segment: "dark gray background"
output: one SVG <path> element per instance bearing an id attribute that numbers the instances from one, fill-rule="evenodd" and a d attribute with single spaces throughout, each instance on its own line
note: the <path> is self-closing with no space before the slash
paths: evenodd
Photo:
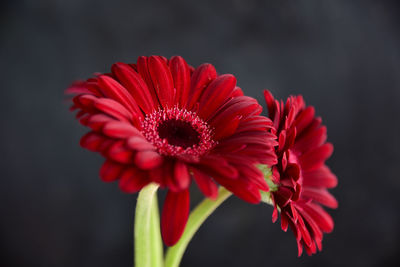
<path id="1" fill-rule="evenodd" d="M 106 72 L 115 61 L 134 62 L 138 56 L 156 54 L 167 56 L 181 55 L 194 66 L 207 62 L 213 63 L 220 73 L 234 73 L 246 93 L 263 102 L 261 89 L 268 88 L 278 97 L 285 98 L 290 94 L 303 94 L 308 104 L 314 105 L 328 127 L 329 140 L 335 145 L 335 153 L 328 163 L 339 178 L 339 186 L 331 192 L 339 199 L 339 209 L 331 212 L 336 224 L 334 232 L 325 236 L 323 252 L 311 257 L 305 256 L 299 259 L 293 234 L 281 232 L 279 225 L 271 223 L 271 206 L 250 205 L 233 198 L 223 204 L 198 232 L 184 257 L 182 266 L 387 266 L 400 263 L 400 216 L 399 212 L 400 190 L 399 164 L 400 66 L 400 5 L 398 1 L 288 1 L 284 0 L 188 1 L 122 1 L 40 0 L 32 1 L 2 0 L 0 6 L 0 102 L 1 120 L 0 246 L 2 266 L 132 266 L 132 226 L 136 196 L 122 194 L 116 185 L 99 182 L 98 173 L 102 158 L 78 146 L 79 137 L 87 131 L 75 121 L 64 100 L 63 91 L 73 80 L 87 78 L 94 72 Z M 201 195 L 194 189 L 192 204 L 200 200 Z"/>

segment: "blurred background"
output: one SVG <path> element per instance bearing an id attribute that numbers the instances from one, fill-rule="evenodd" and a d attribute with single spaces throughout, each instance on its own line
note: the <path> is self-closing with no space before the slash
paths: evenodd
<path id="1" fill-rule="evenodd" d="M 1 120 L 0 143 L 1 154 L 0 169 L 0 251 L 2 266 L 132 266 L 133 258 L 132 228 L 136 195 L 121 194 L 116 184 L 105 184 L 97 177 L 102 160 L 100 156 L 80 148 L 78 142 L 86 130 L 75 121 L 62 92 L 74 80 L 87 78 L 95 72 L 107 72 L 114 61 L 135 62 L 139 55 L 182 55 L 193 67 L 205 62 L 213 63 L 220 73 L 234 73 L 245 93 L 256 98 L 265 106 L 261 90 L 268 87 L 277 98 L 285 98 L 291 94 L 303 94 L 307 103 L 314 106 L 328 128 L 328 140 L 335 145 L 335 151 L 328 164 L 339 178 L 339 186 L 332 191 L 339 201 L 339 208 L 331 212 L 336 224 L 333 233 L 325 236 L 323 251 L 314 256 L 297 258 L 297 249 L 294 234 L 281 232 L 280 225 L 271 223 L 272 208 L 265 205 L 250 205 L 233 197 L 219 208 L 202 227 L 191 243 L 183 259 L 182 266 L 397 266 L 400 262 L 400 179 L 399 175 L 400 99 L 400 1 L 331 1 L 245 0 L 200 1 L 66 0 L 2 0 L 0 4 L 0 108 Z M 192 206 L 203 198 L 197 190 L 193 190 Z"/>

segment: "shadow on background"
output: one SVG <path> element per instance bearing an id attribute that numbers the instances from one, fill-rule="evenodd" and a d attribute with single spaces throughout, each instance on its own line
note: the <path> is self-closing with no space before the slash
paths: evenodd
<path id="1" fill-rule="evenodd" d="M 135 196 L 120 193 L 116 184 L 109 185 L 98 181 L 98 171 L 102 158 L 80 148 L 77 141 L 86 130 L 77 124 L 64 101 L 63 91 L 73 80 L 86 78 L 95 72 L 106 72 L 115 61 L 134 62 L 139 55 L 161 54 L 168 57 L 179 54 L 195 67 L 204 62 L 212 62 L 220 73 L 234 73 L 244 91 L 264 104 L 261 90 L 268 87 L 277 97 L 285 98 L 290 94 L 303 94 L 307 103 L 314 106 L 328 128 L 329 139 L 335 146 L 335 153 L 328 163 L 339 179 L 339 186 L 331 192 L 339 199 L 339 209 L 331 212 L 336 222 L 334 233 L 325 236 L 323 251 L 315 256 L 298 258 L 295 239 L 292 234 L 281 232 L 279 224 L 271 224 L 272 207 L 249 205 L 235 198 L 230 199 L 208 220 L 195 237 L 184 258 L 182 266 L 390 266 L 400 262 L 399 165 L 400 66 L 399 1 L 253 1 L 245 0 L 227 1 L 76 1 L 10 1 L 0 3 L 0 72 L 1 125 L 0 246 L 2 266 L 132 266 L 132 227 Z M 192 205 L 200 201 L 201 195 L 194 189 Z"/>

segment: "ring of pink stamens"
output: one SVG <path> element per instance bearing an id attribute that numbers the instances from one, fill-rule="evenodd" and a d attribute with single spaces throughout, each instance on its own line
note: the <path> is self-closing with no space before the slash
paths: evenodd
<path id="1" fill-rule="evenodd" d="M 142 133 L 148 141 L 152 143 L 157 149 L 160 154 L 171 156 L 182 155 L 182 154 L 196 156 L 203 155 L 216 145 L 216 143 L 212 138 L 212 131 L 208 124 L 201 119 L 193 112 L 175 107 L 173 108 L 168 108 L 156 111 L 146 116 L 142 123 Z M 161 138 L 159 132 L 159 126 L 164 122 L 166 122 L 170 120 L 174 120 L 187 123 L 197 132 L 199 141 L 198 143 L 186 148 L 180 146 L 169 144 L 167 138 Z"/>

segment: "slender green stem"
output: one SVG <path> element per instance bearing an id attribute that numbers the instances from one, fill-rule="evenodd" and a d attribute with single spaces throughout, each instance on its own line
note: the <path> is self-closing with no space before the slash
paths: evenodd
<path id="1" fill-rule="evenodd" d="M 154 184 L 150 184 L 141 190 L 138 197 L 136 206 L 135 219 L 134 239 L 135 245 L 135 253 L 134 259 L 135 263 L 135 267 L 162 267 L 162 245 L 159 230 L 159 222 L 157 198 L 157 193 L 158 185 Z"/>
<path id="2" fill-rule="evenodd" d="M 230 196 L 231 192 L 220 186 L 218 197 L 216 200 L 205 199 L 192 211 L 190 215 L 184 232 L 178 243 L 168 249 L 166 256 L 165 263 L 165 267 L 178 267 L 180 263 L 184 253 L 190 241 L 196 232 L 202 224 L 216 208 Z"/>
<path id="3" fill-rule="evenodd" d="M 151 226 L 150 233 L 152 257 L 151 261 L 153 267 L 160 267 L 164 266 L 163 259 L 163 245 L 161 237 L 160 229 L 160 225 L 159 210 L 158 205 L 157 194 L 155 194 L 154 197 L 153 204 L 151 210 L 151 215 L 150 222 Z"/>

